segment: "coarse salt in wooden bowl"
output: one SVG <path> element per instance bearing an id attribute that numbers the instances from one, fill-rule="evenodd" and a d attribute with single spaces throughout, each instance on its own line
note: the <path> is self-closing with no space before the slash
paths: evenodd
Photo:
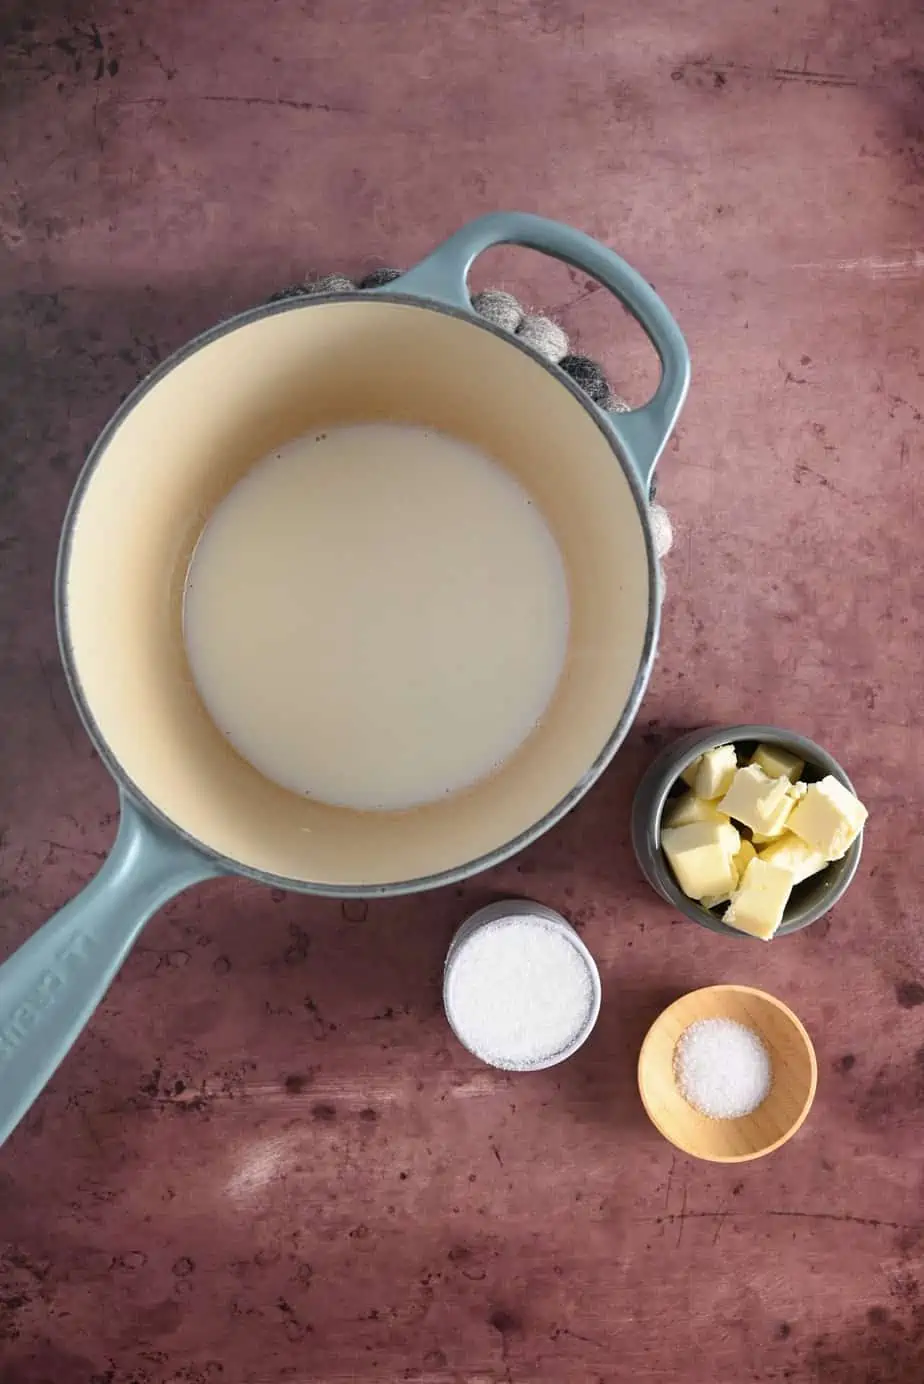
<path id="1" fill-rule="evenodd" d="M 784 1003 L 764 992 L 747 986 L 717 985 L 687 993 L 662 1012 L 648 1031 L 639 1055 L 638 1080 L 641 1099 L 649 1118 L 662 1135 L 683 1152 L 708 1161 L 730 1163 L 749 1161 L 769 1154 L 789 1140 L 803 1124 L 813 1103 L 817 1084 L 817 1059 L 811 1039 L 799 1019 Z M 695 1022 L 705 1019 L 732 1019 L 758 1035 L 770 1055 L 772 1070 L 770 1091 L 761 1104 L 749 1114 L 731 1119 L 714 1119 L 701 1114 L 682 1095 L 675 1078 L 675 1053 L 682 1034 Z"/>

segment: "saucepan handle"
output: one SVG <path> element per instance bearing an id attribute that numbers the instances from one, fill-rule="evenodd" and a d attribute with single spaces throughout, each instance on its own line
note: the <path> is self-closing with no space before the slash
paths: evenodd
<path id="1" fill-rule="evenodd" d="M 218 865 L 151 820 L 123 795 L 119 830 L 112 851 L 91 883 L 26 941 L 0 968 L 0 1146 L 6 1140 L 61 1063 L 104 995 L 143 926 L 155 910 L 187 886 L 222 872 Z"/>
<path id="2" fill-rule="evenodd" d="M 683 336 L 667 308 L 648 283 L 620 257 L 599 242 L 574 228 L 532 214 L 513 212 L 496 212 L 469 223 L 383 292 L 398 291 L 474 313 L 466 279 L 475 257 L 492 246 L 510 243 L 544 252 L 592 275 L 608 288 L 642 326 L 655 348 L 661 364 L 661 378 L 654 396 L 644 407 L 627 413 L 608 413 L 609 424 L 626 459 L 634 466 L 647 495 L 653 469 L 673 428 L 688 391 L 690 375 L 689 354 Z"/>

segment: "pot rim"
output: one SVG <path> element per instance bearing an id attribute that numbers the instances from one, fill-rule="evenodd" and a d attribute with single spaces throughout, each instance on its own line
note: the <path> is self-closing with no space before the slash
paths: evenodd
<path id="1" fill-rule="evenodd" d="M 256 306 L 216 324 L 171 353 L 132 389 L 105 425 L 89 451 L 67 505 L 58 550 L 54 583 L 57 640 L 68 688 L 86 732 L 109 773 L 140 810 L 225 871 L 271 886 L 323 897 L 344 899 L 400 896 L 454 884 L 506 861 L 547 832 L 579 802 L 613 759 L 633 723 L 651 675 L 660 627 L 661 577 L 653 539 L 648 502 L 639 474 L 625 453 L 607 417 L 567 374 L 509 333 L 470 312 L 430 298 L 379 289 L 368 297 L 360 291 L 304 296 Z M 514 837 L 482 855 L 430 875 L 372 885 L 327 884 L 272 874 L 226 856 L 185 830 L 156 805 L 123 769 L 110 747 L 84 693 L 76 666 L 68 619 L 67 580 L 72 543 L 82 500 L 113 437 L 135 406 L 169 374 L 201 350 L 231 332 L 267 317 L 324 305 L 359 301 L 399 304 L 454 317 L 487 332 L 525 354 L 569 391 L 603 434 L 629 484 L 643 532 L 649 573 L 648 614 L 639 665 L 620 718 L 598 754 L 575 785 L 545 814 Z"/>

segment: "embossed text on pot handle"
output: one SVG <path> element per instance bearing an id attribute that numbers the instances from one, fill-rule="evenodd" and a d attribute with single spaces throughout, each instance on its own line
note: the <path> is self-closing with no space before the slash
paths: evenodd
<path id="1" fill-rule="evenodd" d="M 96 877 L 0 966 L 0 1146 L 18 1124 L 77 1039 L 120 967 L 145 922 L 156 909 L 187 886 L 222 872 L 219 866 L 167 830 L 151 822 L 123 794 L 120 827 L 112 850 Z"/>

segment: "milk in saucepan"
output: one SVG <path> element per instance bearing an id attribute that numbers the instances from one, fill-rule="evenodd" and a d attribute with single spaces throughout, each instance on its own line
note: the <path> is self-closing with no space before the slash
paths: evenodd
<path id="1" fill-rule="evenodd" d="M 262 459 L 234 486 L 209 519 L 193 555 L 185 592 L 184 633 L 191 670 L 206 708 L 237 751 L 269 779 L 327 803 L 365 810 L 404 809 L 433 801 L 479 781 L 508 759 L 530 734 L 552 697 L 566 655 L 569 593 L 558 547 L 537 504 L 508 472 L 475 447 L 444 434 L 406 425 L 383 422 L 341 427 L 300 437 Z"/>

